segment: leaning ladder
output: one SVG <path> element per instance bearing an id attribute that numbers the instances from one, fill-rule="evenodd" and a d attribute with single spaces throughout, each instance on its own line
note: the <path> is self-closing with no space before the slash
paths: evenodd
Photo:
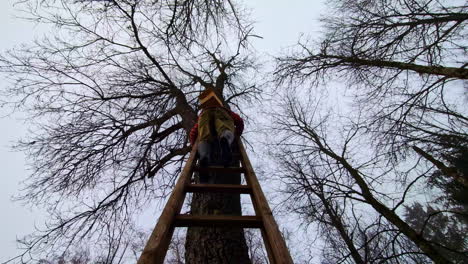
<path id="1" fill-rule="evenodd" d="M 246 228 L 260 228 L 267 252 L 269 260 L 271 264 L 292 264 L 293 262 L 283 238 L 273 217 L 271 210 L 263 193 L 257 178 L 241 141 L 238 141 L 239 151 L 242 168 L 223 168 L 215 167 L 206 169 L 218 172 L 240 173 L 244 173 L 247 185 L 225 184 L 191 184 L 191 178 L 193 171 L 201 169 L 195 166 L 197 144 L 193 147 L 188 160 L 163 211 L 156 226 L 151 235 L 137 263 L 140 264 L 163 264 L 173 233 L 175 227 L 208 226 L 208 227 L 225 226 L 234 226 Z M 209 192 L 218 193 L 229 193 L 250 194 L 256 215 L 252 216 L 210 215 L 181 215 L 180 211 L 183 205 L 186 193 L 188 192 L 209 193 Z"/>

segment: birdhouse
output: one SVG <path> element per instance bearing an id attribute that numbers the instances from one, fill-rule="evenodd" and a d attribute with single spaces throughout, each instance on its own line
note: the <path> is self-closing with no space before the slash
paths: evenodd
<path id="1" fill-rule="evenodd" d="M 223 106 L 223 103 L 222 102 L 212 89 L 206 89 L 201 93 L 199 97 L 200 103 L 200 107 L 203 108 L 214 107 L 218 107 Z"/>

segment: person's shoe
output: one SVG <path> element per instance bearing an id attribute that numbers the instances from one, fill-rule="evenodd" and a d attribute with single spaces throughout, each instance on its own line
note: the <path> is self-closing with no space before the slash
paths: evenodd
<path id="1" fill-rule="evenodd" d="M 228 167 L 232 161 L 232 153 L 231 148 L 229 143 L 226 138 L 221 138 L 220 142 L 221 152 L 221 156 L 224 167 Z"/>

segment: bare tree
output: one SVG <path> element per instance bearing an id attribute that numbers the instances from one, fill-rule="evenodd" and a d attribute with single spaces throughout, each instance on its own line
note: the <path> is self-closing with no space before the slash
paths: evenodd
<path id="1" fill-rule="evenodd" d="M 332 9 L 323 20 L 325 31 L 322 38 L 318 42 L 303 41 L 290 53 L 277 58 L 275 80 L 279 86 L 304 87 L 307 83 L 314 87 L 333 79 L 345 82 L 347 95 L 351 95 L 355 99 L 344 114 L 348 120 L 334 118 L 328 122 L 316 114 L 325 111 L 333 113 L 337 111 L 306 105 L 294 99 L 296 93 L 303 97 L 304 91 L 290 89 L 290 98 L 285 103 L 283 120 L 277 123 L 285 134 L 279 144 L 285 146 L 277 155 L 289 162 L 301 155 L 297 163 L 309 166 L 305 178 L 320 179 L 327 176 L 326 180 L 298 192 L 307 197 L 315 197 L 315 203 L 320 205 L 318 212 L 327 217 L 320 221 L 338 232 L 340 228 L 328 221 L 333 214 L 325 211 L 324 200 L 319 199 L 322 186 L 329 188 L 324 192 L 332 202 L 340 205 L 344 213 L 340 219 L 346 223 L 348 218 L 357 220 L 355 227 L 362 229 L 366 224 L 352 215 L 360 210 L 349 205 L 371 206 L 378 217 L 369 223 L 380 223 L 370 230 L 385 241 L 392 241 L 393 252 L 382 247 L 380 261 L 409 261 L 418 263 L 428 257 L 437 263 L 459 262 L 456 258 L 466 256 L 464 249 L 446 245 L 442 251 L 440 238 L 425 236 L 421 230 L 406 223 L 401 211 L 403 205 L 408 206 L 409 197 L 417 197 L 422 195 L 417 187 L 427 188 L 427 183 L 440 181 L 445 183 L 437 185 L 438 191 L 445 191 L 447 196 L 451 196 L 448 181 L 466 187 L 467 175 L 463 165 L 464 155 L 468 141 L 465 95 L 466 91 L 461 84 L 467 79 L 466 60 L 466 43 L 463 39 L 466 34 L 467 9 L 465 1 L 406 0 L 402 1 L 357 1 L 337 0 L 330 3 Z M 432 215 L 445 215 L 452 220 L 466 213 L 449 203 L 436 208 Z M 347 236 L 340 235 L 340 240 L 351 253 L 355 247 L 361 257 L 364 243 L 359 243 L 356 236 L 350 248 Z M 381 186 L 396 187 L 402 191 L 392 192 Z M 428 200 L 433 204 L 436 198 L 432 196 Z M 335 121 L 334 129 L 327 128 Z M 298 173 L 291 166 L 288 171 Z M 288 180 L 294 179 L 289 173 Z"/>
<path id="2" fill-rule="evenodd" d="M 184 264 L 185 262 L 185 247 L 184 249 L 186 237 L 184 233 L 179 231 L 174 233 L 173 237 L 169 246 L 168 253 L 168 255 L 165 260 L 165 263 L 172 264 Z"/>
<path id="3" fill-rule="evenodd" d="M 255 60 L 249 50 L 250 24 L 240 13 L 242 9 L 231 1 L 158 1 L 110 0 L 106 1 L 44 0 L 19 1 L 30 20 L 49 25 L 55 32 L 31 45 L 9 51 L 0 56 L 0 70 L 10 78 L 11 84 L 4 94 L 12 99 L 7 102 L 30 113 L 31 133 L 17 147 L 28 152 L 32 173 L 28 179 L 21 200 L 28 203 L 46 207 L 51 214 L 46 226 L 23 240 L 25 251 L 18 259 L 28 262 L 28 256 L 39 256 L 45 252 L 67 251 L 70 246 L 84 241 L 108 248 L 97 242 L 109 237 L 107 225 L 115 229 L 134 222 L 136 215 L 170 190 L 190 149 L 186 137 L 197 117 L 199 91 L 209 87 L 217 91 L 228 105 L 235 107 L 246 99 L 255 98 L 259 88 L 243 79 L 255 73 Z M 228 241 L 246 242 L 241 228 L 228 233 L 222 231 L 220 244 L 229 251 Z M 198 243 L 209 237 L 211 231 L 200 232 L 193 243 Z M 237 263 L 248 263 L 248 255 L 246 250 Z M 194 254 L 206 248 L 192 247 L 186 254 Z M 241 204 L 237 197 L 231 197 L 229 204 Z M 198 202 L 199 210 L 207 206 L 205 202 Z M 193 260 L 197 263 L 205 262 L 202 258 Z M 106 263 L 115 262 L 109 258 Z"/>
<path id="4" fill-rule="evenodd" d="M 266 250 L 264 246 L 263 240 L 259 230 L 246 229 L 245 232 L 246 240 L 249 250 L 249 255 L 252 262 L 252 264 L 265 264 L 269 263 L 267 254 Z"/>
<path id="5" fill-rule="evenodd" d="M 66 255 L 58 256 L 54 257 L 52 260 L 48 260 L 42 259 L 38 261 L 38 263 L 43 264 L 85 264 L 89 263 L 90 259 L 89 251 L 83 250 L 78 250 L 78 251 L 73 254 L 74 255 L 68 254 L 72 256 L 68 256 Z"/>
<path id="6" fill-rule="evenodd" d="M 422 178 L 427 176 L 427 171 L 417 176 L 411 168 L 411 174 L 406 175 L 408 182 L 399 183 L 403 189 L 398 196 L 388 194 L 379 183 L 385 180 L 394 185 L 398 183 L 398 166 L 390 164 L 384 159 L 384 155 L 369 155 L 365 161 L 359 161 L 354 142 L 363 129 L 359 126 L 351 126 L 343 136 L 343 146 L 327 139 L 334 133 L 326 129 L 328 122 L 313 115 L 314 108 L 302 105 L 299 101 L 290 99 L 285 107 L 285 114 L 277 114 L 276 128 L 282 131 L 284 136 L 279 138 L 277 143 L 280 147 L 277 154 L 283 157 L 286 173 L 282 172 L 288 180 L 297 182 L 292 186 L 294 195 L 305 197 L 306 201 L 299 201 L 300 208 L 313 217 L 313 221 L 317 221 L 323 225 L 322 230 L 332 229 L 339 235 L 329 235 L 335 241 L 338 236 L 349 251 L 348 255 L 344 254 L 341 259 L 352 257 L 354 262 L 363 263 L 380 261 L 385 262 L 393 259 L 397 263 L 424 254 L 437 263 L 450 263 L 449 258 L 436 249 L 437 242 L 429 240 L 418 231 L 410 226 L 396 211 L 404 203 L 415 184 Z M 369 210 L 376 212 L 376 224 L 365 225 L 371 215 Z M 384 242 L 393 247 L 386 248 Z M 293 188 L 298 185 L 303 188 Z"/>
<path id="7" fill-rule="evenodd" d="M 281 84 L 290 83 L 295 85 L 307 82 L 317 84 L 334 76 L 345 79 L 360 108 L 367 114 L 367 125 L 376 141 L 381 141 L 380 145 L 396 158 L 401 154 L 405 155 L 415 145 L 436 157 L 442 158 L 436 146 L 441 144 L 435 135 L 456 137 L 466 144 L 467 132 L 466 109 L 462 108 L 463 102 L 454 95 L 460 85 L 460 80 L 467 80 L 466 59 L 466 44 L 463 39 L 466 34 L 467 8 L 463 1 L 443 1 L 421 0 L 395 1 L 357 1 L 337 0 L 331 2 L 331 12 L 323 21 L 325 32 L 323 39 L 318 43 L 300 43 L 299 47 L 290 54 L 277 58 L 276 80 Z M 423 140 L 431 137 L 431 143 Z M 458 89 L 459 94 L 467 92 Z"/>
<path id="8" fill-rule="evenodd" d="M 317 222 L 319 227 L 320 235 L 323 239 L 329 241 L 329 245 L 335 245 L 328 256 L 324 256 L 329 263 L 347 263 L 347 259 L 351 256 L 354 262 L 351 263 L 366 263 L 361 255 L 350 234 L 351 222 L 344 215 L 340 204 L 336 203 L 337 197 L 346 195 L 344 191 L 335 190 L 329 190 L 332 180 L 326 178 L 334 178 L 332 173 L 325 173 L 326 177 L 320 177 L 313 166 L 304 159 L 294 158 L 282 156 L 277 159 L 282 159 L 280 165 L 280 172 L 287 185 L 287 194 L 288 199 L 282 203 L 288 204 L 287 209 L 297 213 L 309 224 Z M 336 237 L 341 237 L 341 239 L 336 239 Z M 339 242 L 344 242 L 344 246 Z"/>
<path id="9" fill-rule="evenodd" d="M 468 18 L 466 7 L 462 1 L 439 1 L 423 0 L 389 1 L 382 0 L 374 1 L 362 0 L 358 1 L 336 0 L 330 3 L 331 9 L 323 21 L 326 30 L 324 38 L 314 50 L 307 43 L 303 43 L 295 54 L 278 58 L 278 80 L 283 81 L 292 78 L 298 78 L 302 80 L 306 78 L 318 79 L 329 71 L 336 71 L 348 76 L 365 87 L 375 89 L 375 95 L 395 92 L 405 87 L 394 87 L 394 82 L 399 75 L 405 75 L 409 72 L 415 72 L 424 76 L 436 75 L 435 82 L 428 84 L 440 87 L 441 83 L 455 79 L 468 79 L 468 74 L 462 57 L 455 57 L 464 55 L 465 45 L 462 40 L 466 34 L 464 26 Z"/>

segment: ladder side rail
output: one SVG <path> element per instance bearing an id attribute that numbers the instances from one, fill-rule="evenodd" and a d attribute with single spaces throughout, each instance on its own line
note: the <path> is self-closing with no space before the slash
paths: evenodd
<path id="1" fill-rule="evenodd" d="M 264 241 L 265 248 L 267 252 L 268 259 L 270 264 L 277 264 L 275 261 L 274 257 L 272 252 L 271 245 L 268 240 L 268 238 L 265 233 L 265 229 L 262 221 L 262 225 L 260 229 L 262 237 L 263 243 Z M 247 184 L 247 186 L 249 186 L 251 190 L 250 195 L 256 216 L 258 216 L 261 218 L 260 214 L 259 209 L 256 202 L 253 198 L 254 192 L 250 186 L 250 184 L 248 180 L 246 178 Z M 242 166 L 244 166 L 244 162 L 240 162 L 242 163 Z"/>
<path id="2" fill-rule="evenodd" d="M 274 256 L 272 252 L 272 248 L 267 236 L 265 232 L 266 232 L 264 227 L 263 225 L 260 229 L 261 231 L 262 239 L 264 243 L 266 249 L 269 262 L 269 264 L 279 264 L 275 262 Z"/>
<path id="3" fill-rule="evenodd" d="M 259 213 L 264 225 L 264 231 L 261 235 L 266 235 L 266 242 L 270 245 L 275 263 L 288 264 L 292 264 L 293 262 L 286 244 L 277 224 L 274 219 L 272 212 L 264 195 L 254 171 L 242 142 L 239 139 L 239 150 L 241 154 L 241 158 L 242 164 L 246 171 L 245 176 L 247 182 L 251 187 L 253 191 L 252 197 L 252 201 L 258 209 L 257 213 Z"/>
<path id="4" fill-rule="evenodd" d="M 277 264 L 275 261 L 270 242 L 268 241 L 268 237 L 266 236 L 265 229 L 262 221 L 262 226 L 260 229 L 262 237 L 263 243 L 264 241 L 265 248 L 267 252 L 267 256 L 270 264 Z M 254 207 L 255 215 L 260 216 L 261 214 L 257 205 L 257 201 L 253 199 L 254 189 L 250 194 L 251 199 L 253 207 Z M 242 167 L 245 169 L 245 163 L 241 152 L 239 148 L 239 154 Z M 248 180 L 246 174 L 244 177 L 246 180 L 247 185 L 251 188 L 249 178 Z M 240 138 L 237 138 L 237 141 L 240 142 Z"/>
<path id="5" fill-rule="evenodd" d="M 186 193 L 185 188 L 190 182 L 192 173 L 196 158 L 198 141 L 193 147 L 188 160 L 181 174 L 159 219 L 137 263 L 138 264 L 163 264 L 175 227 L 174 222 L 176 214 L 179 214 L 184 202 Z"/>
<path id="6" fill-rule="evenodd" d="M 262 221 L 262 226 L 260 229 L 262 237 L 263 243 L 264 241 L 265 248 L 267 252 L 267 256 L 270 264 L 277 264 L 275 261 L 270 242 L 268 241 L 268 237 L 266 236 L 265 229 Z M 250 195 L 256 216 L 262 215 L 261 214 L 258 207 L 256 202 L 253 198 L 253 189 Z M 247 183 L 247 185 L 250 185 L 250 183 L 245 176 Z M 242 166 L 245 166 L 244 162 L 242 161 L 241 160 Z"/>

